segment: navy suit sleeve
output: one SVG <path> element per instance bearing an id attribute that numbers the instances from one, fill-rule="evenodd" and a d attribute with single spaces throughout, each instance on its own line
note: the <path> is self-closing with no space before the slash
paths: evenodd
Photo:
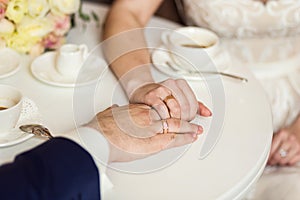
<path id="1" fill-rule="evenodd" d="M 17 200 L 21 199 L 24 200 L 28 199 L 33 200 L 41 199 L 50 200 L 80 200 L 96 200 L 100 199 L 100 187 L 98 170 L 91 156 L 81 147 L 73 141 L 63 138 L 54 138 L 31 150 L 17 156 L 14 162 L 0 167 L 0 198 L 3 200 Z"/>

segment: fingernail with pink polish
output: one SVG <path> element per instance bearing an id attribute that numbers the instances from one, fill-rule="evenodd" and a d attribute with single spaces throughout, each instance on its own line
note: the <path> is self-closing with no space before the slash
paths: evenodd
<path id="1" fill-rule="evenodd" d="M 209 110 L 207 110 L 207 114 L 210 116 L 212 116 L 212 112 Z"/>

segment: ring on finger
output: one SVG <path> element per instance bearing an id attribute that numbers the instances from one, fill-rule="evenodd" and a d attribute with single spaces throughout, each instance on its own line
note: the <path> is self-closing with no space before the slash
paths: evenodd
<path id="1" fill-rule="evenodd" d="M 167 103 L 166 102 L 171 99 L 175 99 L 173 95 L 172 94 L 167 96 L 163 99 L 163 102 Z"/>
<path id="2" fill-rule="evenodd" d="M 279 150 L 279 154 L 281 158 L 285 158 L 286 157 L 288 153 L 285 149 L 282 148 Z"/>
<path id="3" fill-rule="evenodd" d="M 167 134 L 169 130 L 169 128 L 168 123 L 166 119 L 164 119 L 162 120 L 163 134 Z"/>
<path id="4" fill-rule="evenodd" d="M 174 117 L 172 114 L 172 113 L 169 107 L 168 102 L 170 100 L 175 100 L 176 101 L 175 97 L 171 94 L 171 95 L 166 96 L 162 101 L 164 102 L 168 109 L 169 115 L 170 117 Z M 177 118 L 180 118 L 180 116 L 177 116 Z"/>

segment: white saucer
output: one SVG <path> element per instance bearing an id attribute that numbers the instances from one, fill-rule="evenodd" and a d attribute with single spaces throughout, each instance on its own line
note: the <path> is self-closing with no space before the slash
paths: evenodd
<path id="1" fill-rule="evenodd" d="M 14 74 L 20 69 L 21 57 L 17 52 L 9 48 L 2 48 L 4 49 L 0 49 L 0 79 L 10 76 Z"/>
<path id="2" fill-rule="evenodd" d="M 22 104 L 22 108 L 20 116 L 16 125 L 15 128 L 8 132 L 3 134 L 4 135 L 0 134 L 0 147 L 5 147 L 15 145 L 25 141 L 34 136 L 33 134 L 30 134 L 22 132 L 18 127 L 21 125 L 28 124 L 43 124 L 42 120 L 37 107 L 35 103 L 31 100 L 26 97 L 23 97 Z"/>
<path id="3" fill-rule="evenodd" d="M 0 147 L 6 147 L 18 144 L 25 141 L 34 136 L 35 135 L 31 134 L 25 133 L 20 130 L 16 129 L 13 130 L 5 135 L 6 136 L 0 136 Z"/>
<path id="4" fill-rule="evenodd" d="M 72 78 L 74 77 L 68 77 L 64 76 L 57 71 L 55 67 L 55 62 L 56 52 L 48 52 L 38 57 L 32 62 L 31 67 L 32 74 L 39 80 L 50 85 L 62 87 L 72 87 L 86 85 L 90 84 L 96 81 L 99 77 L 99 69 L 105 69 L 106 63 L 102 58 L 89 56 L 87 61 L 84 63 L 88 62 L 88 67 L 84 64 L 84 70 L 81 70 L 78 77 Z"/>
<path id="5" fill-rule="evenodd" d="M 183 78 L 187 80 L 205 80 L 214 79 L 219 77 L 219 75 L 213 74 L 209 74 L 201 73 L 201 71 L 198 71 L 194 73 L 188 73 L 185 71 L 180 69 L 180 68 L 174 61 L 172 57 L 176 57 L 176 55 L 174 55 L 170 56 L 170 52 L 163 46 L 160 46 L 153 51 L 151 57 L 153 65 L 161 72 L 172 77 L 177 78 Z M 171 68 L 167 63 L 167 62 L 173 66 Z M 192 64 L 191 66 L 191 70 L 193 68 Z M 217 69 L 218 71 L 221 69 Z"/>

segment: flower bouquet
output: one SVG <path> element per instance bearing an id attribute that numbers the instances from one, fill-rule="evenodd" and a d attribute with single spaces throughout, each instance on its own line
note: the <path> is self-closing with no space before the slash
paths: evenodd
<path id="1" fill-rule="evenodd" d="M 66 33 L 68 32 L 71 27 L 71 15 L 78 11 L 80 4 L 80 0 L 0 0 L 0 48 L 7 47 L 11 48 L 21 53 L 34 55 L 38 55 L 45 51 L 45 49 L 56 49 L 64 42 Z"/>

